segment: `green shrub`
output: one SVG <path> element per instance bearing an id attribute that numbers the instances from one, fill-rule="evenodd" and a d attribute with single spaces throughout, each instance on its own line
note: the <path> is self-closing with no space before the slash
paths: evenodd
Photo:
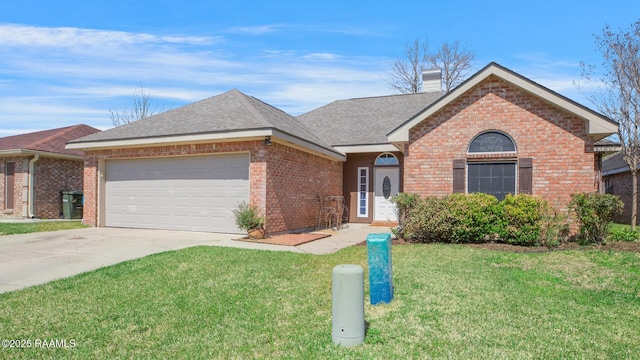
<path id="1" fill-rule="evenodd" d="M 544 216 L 549 210 L 549 205 L 543 200 L 532 195 L 522 194 L 514 196 L 509 194 L 500 203 L 501 213 L 504 225 L 501 229 L 500 235 L 502 240 L 510 244 L 530 246 L 536 246 L 541 244 L 541 236 L 543 233 L 543 220 Z"/>
<path id="2" fill-rule="evenodd" d="M 482 193 L 473 193 L 471 194 L 454 194 L 447 197 L 443 200 L 451 215 L 452 219 L 452 235 L 451 242 L 461 242 L 465 243 L 470 242 L 480 243 L 495 240 L 501 229 L 502 223 L 499 212 L 498 201 L 494 196 Z"/>
<path id="3" fill-rule="evenodd" d="M 239 229 L 247 231 L 263 227 L 265 221 L 263 216 L 261 216 L 258 207 L 254 205 L 250 205 L 245 202 L 243 202 L 238 205 L 236 209 L 232 210 L 235 217 L 236 224 Z"/>
<path id="4" fill-rule="evenodd" d="M 568 207 L 576 214 L 576 216 L 580 227 L 579 232 L 578 241 L 581 245 L 585 245 L 593 243 L 602 243 L 606 238 L 609 225 L 612 223 L 615 216 L 622 211 L 623 204 L 618 197 L 610 194 L 588 193 L 582 194 L 571 194 L 572 199 Z"/>
<path id="5" fill-rule="evenodd" d="M 408 214 L 416 205 L 421 199 L 419 194 L 400 193 L 395 196 L 391 198 L 391 202 L 395 204 L 398 214 L 398 221 L 399 227 L 401 227 Z"/>
<path id="6" fill-rule="evenodd" d="M 403 238 L 409 241 L 420 242 L 446 242 L 450 241 L 452 233 L 452 218 L 448 208 L 443 200 L 433 197 L 427 197 L 417 202 L 415 206 L 409 213 L 402 228 L 401 234 Z"/>
<path id="7" fill-rule="evenodd" d="M 507 196 L 501 203 L 492 195 L 478 193 L 471 194 L 453 194 L 442 199 L 431 197 L 420 199 L 418 195 L 403 194 L 393 200 L 401 206 L 405 221 L 393 233 L 409 241 L 424 242 L 479 243 L 501 240 L 511 244 L 531 246 L 539 245 L 556 246 L 568 238 L 569 228 L 565 217 L 559 216 L 547 202 L 537 197 L 527 195 Z"/>

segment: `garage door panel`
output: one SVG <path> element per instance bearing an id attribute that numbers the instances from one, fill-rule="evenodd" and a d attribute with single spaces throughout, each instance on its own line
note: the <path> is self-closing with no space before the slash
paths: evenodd
<path id="1" fill-rule="evenodd" d="M 232 209 L 243 201 L 248 201 L 249 187 L 249 154 L 233 154 L 235 155 L 124 160 L 110 160 L 106 162 L 105 213 L 105 226 L 122 227 L 134 227 L 199 231 L 227 232 L 238 233 L 233 217 Z"/>

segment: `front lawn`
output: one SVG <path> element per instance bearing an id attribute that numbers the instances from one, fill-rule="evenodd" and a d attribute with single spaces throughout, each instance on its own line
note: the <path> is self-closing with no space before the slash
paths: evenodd
<path id="1" fill-rule="evenodd" d="M 28 222 L 6 223 L 0 223 L 0 235 L 5 235 L 20 234 L 38 232 L 43 232 L 74 229 L 88 227 L 81 224 L 81 220 L 76 221 L 46 221 Z"/>
<path id="2" fill-rule="evenodd" d="M 531 358 L 633 358 L 640 354 L 640 257 L 638 253 L 607 251 L 570 251 L 539 253 L 515 253 L 491 251 L 456 245 L 424 244 L 393 247 L 395 300 L 389 305 L 368 306 L 368 285 L 366 267 L 366 247 L 351 247 L 332 255 L 320 256 L 214 247 L 198 247 L 154 255 L 37 287 L 0 295 L 0 338 L 23 340 L 66 340 L 73 348 L 0 348 L 1 358 L 124 358 L 211 359 L 220 358 L 367 359 L 442 358 L 469 359 Z M 348 348 L 333 346 L 331 339 L 331 270 L 338 264 L 361 264 L 365 269 L 365 318 L 369 325 L 364 345 Z"/>

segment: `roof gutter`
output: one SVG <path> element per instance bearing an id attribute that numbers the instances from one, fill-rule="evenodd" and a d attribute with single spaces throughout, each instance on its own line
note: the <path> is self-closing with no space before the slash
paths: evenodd
<path id="1" fill-rule="evenodd" d="M 78 142 L 74 141 L 66 144 L 66 149 L 73 149 L 87 151 L 145 147 L 190 144 L 224 142 L 233 142 L 257 140 L 261 140 L 268 136 L 273 137 L 273 141 L 277 142 L 330 159 L 340 161 L 346 161 L 344 154 L 334 148 L 327 148 L 312 142 L 273 128 L 261 128 L 257 129 L 225 132 L 186 134 L 141 138 L 137 138 L 106 140 L 99 140 Z"/>
<path id="2" fill-rule="evenodd" d="M 34 158 L 29 161 L 29 168 L 28 191 L 28 218 L 35 218 L 34 212 L 35 214 L 34 207 L 34 187 L 35 178 L 34 176 L 35 164 L 39 159 L 40 155 L 36 153 L 34 156 Z"/>
<path id="3" fill-rule="evenodd" d="M 79 155 L 65 154 L 53 152 L 44 151 L 27 149 L 10 149 L 8 150 L 0 150 L 0 156 L 12 156 L 35 155 L 37 154 L 46 157 L 62 159 L 77 160 L 84 160 L 84 155 Z"/>

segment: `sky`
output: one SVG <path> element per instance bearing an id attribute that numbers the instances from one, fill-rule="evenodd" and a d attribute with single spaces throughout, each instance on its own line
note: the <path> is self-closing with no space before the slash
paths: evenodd
<path id="1" fill-rule="evenodd" d="M 103 130 L 113 127 L 109 112 L 129 108 L 136 89 L 142 87 L 149 93 L 157 111 L 164 111 L 226 92 L 235 88 L 293 115 L 298 115 L 339 99 L 394 94 L 388 83 L 392 63 L 402 56 L 405 46 L 417 39 L 426 40 L 432 50 L 444 43 L 458 41 L 463 46 L 476 52 L 473 73 L 493 61 L 584 105 L 592 107 L 575 83 L 581 76 L 580 61 L 597 65 L 603 61 L 595 51 L 594 34 L 600 34 L 606 23 L 616 30 L 627 28 L 640 18 L 640 6 L 636 0 L 474 1 L 404 1 L 400 2 L 329 0 L 320 1 L 162 0 L 118 1 L 86 0 L 0 0 L 0 137 L 78 124 L 86 124 Z"/>

